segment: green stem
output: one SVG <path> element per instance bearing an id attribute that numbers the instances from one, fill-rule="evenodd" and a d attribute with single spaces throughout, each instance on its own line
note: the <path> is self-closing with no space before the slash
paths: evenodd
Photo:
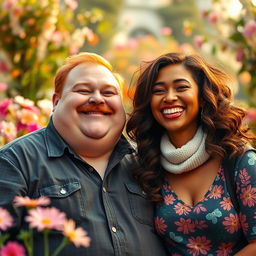
<path id="1" fill-rule="evenodd" d="M 64 247 L 68 244 L 69 244 L 69 239 L 68 241 L 67 237 L 63 237 L 63 239 L 60 245 L 59 245 L 51 256 L 57 256 Z"/>
<path id="2" fill-rule="evenodd" d="M 30 241 L 31 241 L 29 237 L 26 237 L 22 238 L 24 244 L 26 249 L 27 249 L 28 255 L 30 256 L 34 255 L 31 253 L 33 252 L 31 246 Z"/>
<path id="3" fill-rule="evenodd" d="M 29 229 L 29 243 L 27 247 L 28 253 L 29 256 L 33 256 L 33 229 L 31 229 L 33 228 Z"/>
<path id="4" fill-rule="evenodd" d="M 44 229 L 43 233 L 44 237 L 44 256 L 49 256 L 49 248 L 48 237 L 49 229 Z"/>

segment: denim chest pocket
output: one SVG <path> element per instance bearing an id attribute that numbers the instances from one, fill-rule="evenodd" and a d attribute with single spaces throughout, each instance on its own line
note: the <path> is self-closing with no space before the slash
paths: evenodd
<path id="1" fill-rule="evenodd" d="M 81 215 L 81 217 L 85 216 L 85 207 L 84 202 L 86 201 L 82 198 L 81 189 L 81 184 L 77 181 L 73 181 L 75 182 L 65 182 L 58 184 L 56 184 L 41 188 L 39 192 L 40 196 L 44 196 L 50 198 L 51 202 L 51 205 L 66 213 L 68 217 L 72 218 L 77 219 L 78 215 Z"/>
<path id="2" fill-rule="evenodd" d="M 126 189 L 127 187 L 129 201 L 132 214 L 136 220 L 143 224 L 147 224 L 148 225 L 153 226 L 153 218 L 154 212 L 153 205 L 148 199 L 146 193 L 142 190 L 138 184 L 132 183 L 126 183 Z"/>

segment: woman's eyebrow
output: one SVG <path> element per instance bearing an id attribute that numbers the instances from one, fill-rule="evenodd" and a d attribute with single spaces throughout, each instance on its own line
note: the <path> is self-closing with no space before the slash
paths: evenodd
<path id="1" fill-rule="evenodd" d="M 190 81 L 184 78 L 180 78 L 176 79 L 172 81 L 173 83 L 184 82 L 190 83 Z M 159 85 L 163 85 L 166 83 L 162 81 L 158 81 L 153 84 L 155 86 Z"/>

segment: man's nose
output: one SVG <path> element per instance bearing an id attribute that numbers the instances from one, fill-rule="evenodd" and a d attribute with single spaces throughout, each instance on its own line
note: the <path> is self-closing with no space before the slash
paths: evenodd
<path id="1" fill-rule="evenodd" d="M 90 95 L 88 102 L 91 104 L 99 104 L 104 103 L 104 101 L 103 97 L 100 92 L 95 91 L 92 95 Z"/>

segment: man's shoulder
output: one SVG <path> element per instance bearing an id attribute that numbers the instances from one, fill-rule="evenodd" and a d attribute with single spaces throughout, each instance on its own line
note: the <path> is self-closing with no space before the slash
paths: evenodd
<path id="1" fill-rule="evenodd" d="M 135 152 L 131 152 L 133 153 L 127 154 L 125 155 L 121 162 L 124 168 L 125 167 L 134 167 L 138 166 L 138 159 Z"/>

